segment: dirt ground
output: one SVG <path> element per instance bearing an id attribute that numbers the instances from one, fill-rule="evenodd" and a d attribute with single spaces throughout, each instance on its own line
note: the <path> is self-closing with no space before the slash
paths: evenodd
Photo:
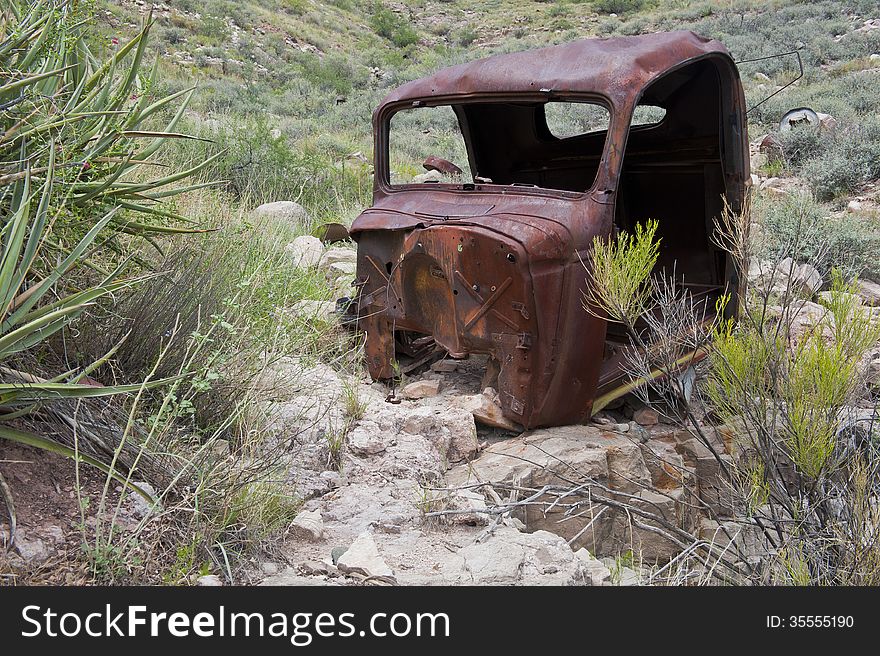
<path id="1" fill-rule="evenodd" d="M 0 585 L 45 584 L 83 584 L 89 581 L 88 567 L 79 555 L 81 551 L 81 530 L 80 497 L 77 493 L 76 467 L 73 461 L 64 457 L 27 446 L 0 441 L 0 470 L 11 491 L 16 510 L 17 526 L 16 539 L 19 547 L 8 550 L 9 526 L 8 509 L 0 501 Z M 81 496 L 93 499 L 99 498 L 104 484 L 104 475 L 92 467 L 82 466 L 79 471 Z M 22 559 L 17 548 L 22 548 L 33 556 Z M 46 558 L 42 558 L 40 542 L 46 547 Z M 115 486 L 111 486 L 110 494 L 116 499 Z"/>

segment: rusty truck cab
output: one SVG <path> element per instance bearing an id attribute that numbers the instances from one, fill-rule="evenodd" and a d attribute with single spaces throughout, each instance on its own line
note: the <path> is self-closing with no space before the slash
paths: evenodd
<path id="1" fill-rule="evenodd" d="M 368 369 L 376 380 L 392 377 L 402 356 L 423 361 L 439 348 L 457 358 L 482 352 L 498 370 L 497 390 L 504 415 L 527 428 L 587 421 L 596 397 L 622 381 L 620 361 L 625 339 L 613 326 L 582 309 L 588 274 L 583 265 L 594 236 L 609 236 L 650 218 L 658 220 L 661 252 L 658 264 L 694 293 L 710 298 L 739 288 L 728 255 L 712 244 L 711 232 L 725 200 L 737 211 L 743 202 L 748 169 L 743 92 L 735 65 L 723 45 L 687 31 L 608 39 L 590 39 L 532 51 L 500 55 L 445 69 L 392 91 L 374 113 L 375 176 L 373 205 L 355 220 L 351 232 L 358 245 L 358 322 L 365 332 Z M 411 117 L 428 108 L 445 108 L 463 144 L 456 152 L 460 161 L 446 162 L 424 182 L 408 179 L 391 168 L 395 117 Z M 408 148 L 435 147 L 446 139 L 429 126 L 409 133 Z"/>

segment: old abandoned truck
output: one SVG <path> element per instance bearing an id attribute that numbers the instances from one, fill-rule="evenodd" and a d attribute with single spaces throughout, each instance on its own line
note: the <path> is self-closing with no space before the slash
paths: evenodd
<path id="1" fill-rule="evenodd" d="M 618 326 L 591 315 L 581 306 L 588 274 L 583 265 L 595 236 L 609 236 L 650 218 L 658 220 L 661 251 L 657 266 L 670 271 L 697 296 L 710 299 L 739 289 L 735 270 L 727 254 L 713 245 L 710 231 L 726 200 L 735 212 L 743 206 L 749 172 L 744 96 L 736 66 L 723 44 L 686 31 L 619 38 L 589 39 L 531 51 L 499 55 L 451 67 L 393 90 L 374 112 L 374 204 L 355 220 L 350 233 L 358 246 L 355 311 L 366 336 L 367 363 L 373 379 L 393 378 L 401 361 L 425 362 L 439 349 L 455 357 L 488 354 L 504 416 L 526 428 L 585 422 L 590 417 L 594 399 L 623 382 L 621 363 L 628 340 Z M 424 156 L 427 173 L 415 175 Z"/>

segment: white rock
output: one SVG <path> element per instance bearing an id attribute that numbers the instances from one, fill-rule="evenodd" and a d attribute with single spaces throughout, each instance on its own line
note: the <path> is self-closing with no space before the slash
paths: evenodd
<path id="1" fill-rule="evenodd" d="M 494 388 L 486 387 L 481 394 L 461 396 L 453 400 L 454 405 L 467 409 L 472 413 L 475 420 L 482 424 L 515 432 L 521 432 L 521 426 L 504 416 L 497 393 Z"/>
<path id="2" fill-rule="evenodd" d="M 588 575 L 581 561 L 562 538 L 546 531 L 537 531 L 533 533 L 522 533 L 511 527 L 499 526 L 485 541 L 467 545 L 454 554 L 442 557 L 437 567 L 439 583 L 446 584 L 453 583 L 475 585 L 583 585 L 589 582 Z"/>
<path id="3" fill-rule="evenodd" d="M 365 421 L 362 422 L 348 433 L 347 440 L 349 450 L 356 455 L 365 457 L 379 454 L 386 451 L 387 446 L 383 438 L 383 435 L 378 426 L 371 422 Z"/>
<path id="4" fill-rule="evenodd" d="M 134 515 L 140 518 L 146 517 L 147 515 L 161 510 L 161 502 L 156 508 L 152 508 L 150 503 L 142 496 L 136 492 L 131 491 L 127 498 L 127 503 L 130 510 Z M 146 482 L 141 481 L 133 483 L 145 493 L 155 499 L 157 495 L 154 487 Z"/>
<path id="5" fill-rule="evenodd" d="M 852 200 L 848 202 L 848 203 L 846 208 L 848 212 L 853 213 L 857 213 L 861 211 L 862 207 L 861 203 L 857 200 Z"/>
<path id="6" fill-rule="evenodd" d="M 821 288 L 823 281 L 821 276 L 816 268 L 809 264 L 804 263 L 795 267 L 791 276 L 791 281 L 792 285 L 810 295 L 814 294 Z"/>
<path id="7" fill-rule="evenodd" d="M 320 267 L 327 268 L 334 264 L 343 262 L 352 263 L 356 263 L 357 259 L 357 251 L 352 248 L 333 246 L 324 251 L 320 260 Z"/>
<path id="8" fill-rule="evenodd" d="M 479 447 L 473 415 L 465 409 L 435 406 L 421 406 L 408 413 L 402 427 L 403 432 L 424 436 L 433 444 L 439 453 L 445 455 L 448 462 L 454 463 L 470 459 L 478 451 Z"/>
<path id="9" fill-rule="evenodd" d="M 323 243 L 317 238 L 310 235 L 301 235 L 286 246 L 286 251 L 294 268 L 303 269 L 316 267 L 320 262 L 323 252 Z"/>
<path id="10" fill-rule="evenodd" d="M 595 558 L 587 549 L 582 548 L 575 552 L 575 556 L 579 558 L 587 574 L 589 580 L 589 584 L 593 586 L 606 586 L 612 584 L 612 575 L 610 571 L 603 562 Z"/>
<path id="11" fill-rule="evenodd" d="M 819 120 L 819 131 L 829 133 L 835 131 L 838 127 L 838 122 L 836 118 L 831 115 L 819 112 L 816 113 Z"/>
<path id="12" fill-rule="evenodd" d="M 412 179 L 411 183 L 415 184 L 424 183 L 442 182 L 443 174 L 436 170 L 430 170 L 425 173 L 416 175 Z"/>
<path id="13" fill-rule="evenodd" d="M 263 218 L 279 222 L 283 222 L 292 226 L 308 224 L 309 219 L 307 211 L 298 203 L 291 201 L 277 201 L 260 205 L 254 211 L 254 215 L 259 218 Z"/>
<path id="14" fill-rule="evenodd" d="M 445 510 L 459 511 L 442 517 L 446 523 L 451 524 L 476 526 L 489 524 L 489 516 L 486 511 L 487 507 L 484 496 L 470 489 L 453 490 L 446 501 Z"/>
<path id="15" fill-rule="evenodd" d="M 316 510 L 314 511 L 302 511 L 296 516 L 291 525 L 291 530 L 294 535 L 316 542 L 322 540 L 324 536 L 324 523 L 320 512 Z"/>
<path id="16" fill-rule="evenodd" d="M 207 587 L 217 587 L 225 585 L 222 580 L 219 576 L 211 574 L 213 575 L 208 575 L 200 576 L 197 580 L 197 585 Z"/>
<path id="17" fill-rule="evenodd" d="M 436 379 L 419 380 L 409 383 L 401 389 L 401 397 L 412 400 L 421 399 L 439 394 L 441 385 L 441 381 Z"/>
<path id="18" fill-rule="evenodd" d="M 365 576 L 393 576 L 393 572 L 379 555 L 378 550 L 372 535 L 364 530 L 355 540 L 337 562 L 337 567 L 341 572 L 361 574 Z"/>
<path id="19" fill-rule="evenodd" d="M 848 303 L 852 303 L 854 307 L 858 307 L 862 305 L 862 300 L 859 295 L 846 292 L 841 292 L 823 291 L 818 294 L 818 299 L 821 304 L 827 307 L 833 303 L 836 297 Z"/>

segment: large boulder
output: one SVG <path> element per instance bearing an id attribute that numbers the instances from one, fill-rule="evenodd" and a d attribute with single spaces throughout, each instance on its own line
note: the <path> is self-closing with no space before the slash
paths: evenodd
<path id="1" fill-rule="evenodd" d="M 685 492 L 684 483 L 689 474 L 681 456 L 669 445 L 650 447 L 631 437 L 592 426 L 566 426 L 535 431 L 491 445 L 467 465 L 453 468 L 447 474 L 447 485 L 454 487 L 472 486 L 476 483 L 494 484 L 505 497 L 508 493 L 503 489 L 511 486 L 536 490 L 549 486 L 572 491 L 562 498 L 550 492 L 533 499 L 530 504 L 517 509 L 515 516 L 523 522 L 527 531 L 548 531 L 562 537 L 576 549 L 583 547 L 598 555 L 614 555 L 630 549 L 639 551 L 644 560 L 667 560 L 678 551 L 678 545 L 652 530 L 638 525 L 658 526 L 651 519 L 639 517 L 636 522 L 626 511 L 601 503 L 596 496 L 623 502 L 662 518 L 681 528 L 690 529 L 697 519 L 686 509 L 695 502 Z M 529 491 L 521 491 L 518 498 L 530 495 Z"/>

